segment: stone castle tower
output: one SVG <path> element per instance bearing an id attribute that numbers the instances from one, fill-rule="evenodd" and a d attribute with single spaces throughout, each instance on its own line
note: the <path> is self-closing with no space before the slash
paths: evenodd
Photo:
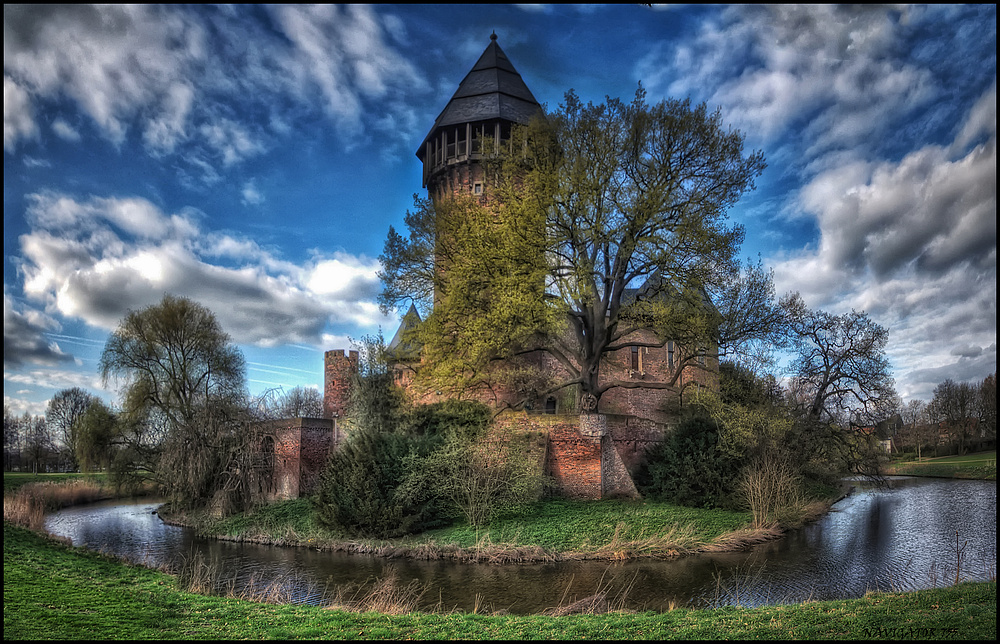
<path id="1" fill-rule="evenodd" d="M 359 355 L 358 351 L 352 350 L 346 355 L 343 349 L 326 351 L 324 355 L 324 383 L 323 416 L 328 419 L 334 419 L 343 416 L 347 408 L 349 400 L 351 375 L 357 371 Z"/>
<path id="2" fill-rule="evenodd" d="M 434 200 L 445 194 L 460 192 L 477 195 L 483 192 L 483 177 L 480 165 L 483 137 L 490 137 L 497 145 L 509 139 L 512 125 L 528 123 L 541 107 L 497 42 L 496 33 L 490 36 L 490 43 L 440 114 L 416 153 L 423 165 L 423 185 Z"/>

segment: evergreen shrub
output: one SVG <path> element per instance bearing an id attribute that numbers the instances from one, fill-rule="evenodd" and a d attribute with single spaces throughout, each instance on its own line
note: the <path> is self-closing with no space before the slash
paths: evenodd
<path id="1" fill-rule="evenodd" d="M 649 449 L 646 462 L 636 474 L 636 484 L 639 491 L 648 498 L 691 507 L 724 508 L 733 507 L 734 493 L 740 469 L 739 463 L 719 449 L 719 433 L 717 423 L 712 419 L 700 416 L 692 416 L 685 419 L 662 441 Z"/>

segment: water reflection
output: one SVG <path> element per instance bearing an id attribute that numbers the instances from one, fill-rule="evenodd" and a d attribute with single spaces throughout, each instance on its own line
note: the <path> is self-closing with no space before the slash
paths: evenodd
<path id="1" fill-rule="evenodd" d="M 892 489 L 859 491 L 835 505 L 834 511 L 816 523 L 745 552 L 700 555 L 672 561 L 576 562 L 497 566 L 418 561 L 199 539 L 186 529 L 165 525 L 153 513 L 155 502 L 111 502 L 61 510 L 47 518 L 46 529 L 87 547 L 153 565 L 178 565 L 197 556 L 224 569 L 224 588 L 264 587 L 278 580 L 294 602 L 323 603 L 339 588 L 350 595 L 364 592 L 377 580 L 393 573 L 401 586 L 416 580 L 427 588 L 420 605 L 424 610 L 504 610 L 516 614 L 536 613 L 604 590 L 611 604 L 638 610 L 666 610 L 674 606 L 756 605 L 817 599 L 858 597 L 870 590 L 913 590 L 950 584 L 956 579 L 957 549 L 964 547 L 960 570 L 962 580 L 984 580 L 996 575 L 996 482 L 895 478 Z"/>

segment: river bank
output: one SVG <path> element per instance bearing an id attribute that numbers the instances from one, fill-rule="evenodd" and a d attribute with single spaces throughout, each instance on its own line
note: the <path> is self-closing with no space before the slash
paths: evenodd
<path id="1" fill-rule="evenodd" d="M 73 548 L 4 522 L 4 639 L 451 639 L 487 640 L 552 639 L 971 639 L 994 640 L 996 635 L 996 582 L 964 583 L 952 587 L 904 593 L 873 593 L 857 599 L 768 606 L 751 609 L 729 607 L 712 610 L 679 609 L 663 612 L 512 616 L 468 613 L 434 614 L 409 611 L 352 612 L 340 608 L 264 603 L 231 597 L 210 597 L 177 589 L 177 578 L 79 548 Z"/>
<path id="2" fill-rule="evenodd" d="M 236 542 L 303 547 L 326 551 L 428 560 L 447 560 L 464 563 L 514 564 L 583 560 L 621 561 L 640 558 L 667 559 L 707 552 L 733 552 L 782 537 L 787 530 L 815 521 L 827 512 L 834 500 L 815 502 L 784 512 L 781 522 L 758 528 L 751 527 L 752 515 L 748 512 L 688 508 L 658 502 L 617 500 L 589 501 L 548 500 L 536 503 L 514 514 L 500 517 L 486 527 L 477 529 L 464 524 L 391 540 L 355 539 L 320 528 L 307 499 L 274 503 L 253 512 L 219 520 L 200 515 L 182 515 L 161 511 L 160 516 L 166 522 L 196 529 L 200 536 Z"/>

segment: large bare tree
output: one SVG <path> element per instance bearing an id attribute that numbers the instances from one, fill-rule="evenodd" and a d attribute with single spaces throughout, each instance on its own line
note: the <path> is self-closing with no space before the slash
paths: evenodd
<path id="1" fill-rule="evenodd" d="M 381 257 L 384 311 L 415 301 L 427 316 L 417 336 L 424 351 L 424 368 L 437 388 L 465 388 L 494 374 L 489 365 L 541 352 L 560 366 L 565 378 L 524 387 L 526 395 L 573 386 L 597 401 L 609 388 L 638 386 L 636 382 L 602 377 L 603 357 L 628 345 L 662 346 L 671 340 L 691 349 L 680 366 L 697 365 L 696 348 L 713 353 L 744 347 L 769 334 L 780 319 L 767 272 L 751 265 L 741 274 L 738 253 L 744 230 L 727 221 L 727 212 L 753 184 L 766 165 L 760 151 L 744 155 L 742 133 L 725 127 L 719 113 L 675 99 L 648 105 L 641 87 L 631 103 L 612 98 L 600 105 L 584 104 L 570 91 L 558 110 L 513 130 L 510 145 L 496 146 L 497 154 L 483 161 L 488 182 L 485 203 L 473 197 L 417 201 L 415 210 L 406 214 L 407 237 L 391 229 Z M 637 340 L 634 331 L 653 330 L 654 337 Z M 677 381 L 642 386 L 676 387 Z"/>

